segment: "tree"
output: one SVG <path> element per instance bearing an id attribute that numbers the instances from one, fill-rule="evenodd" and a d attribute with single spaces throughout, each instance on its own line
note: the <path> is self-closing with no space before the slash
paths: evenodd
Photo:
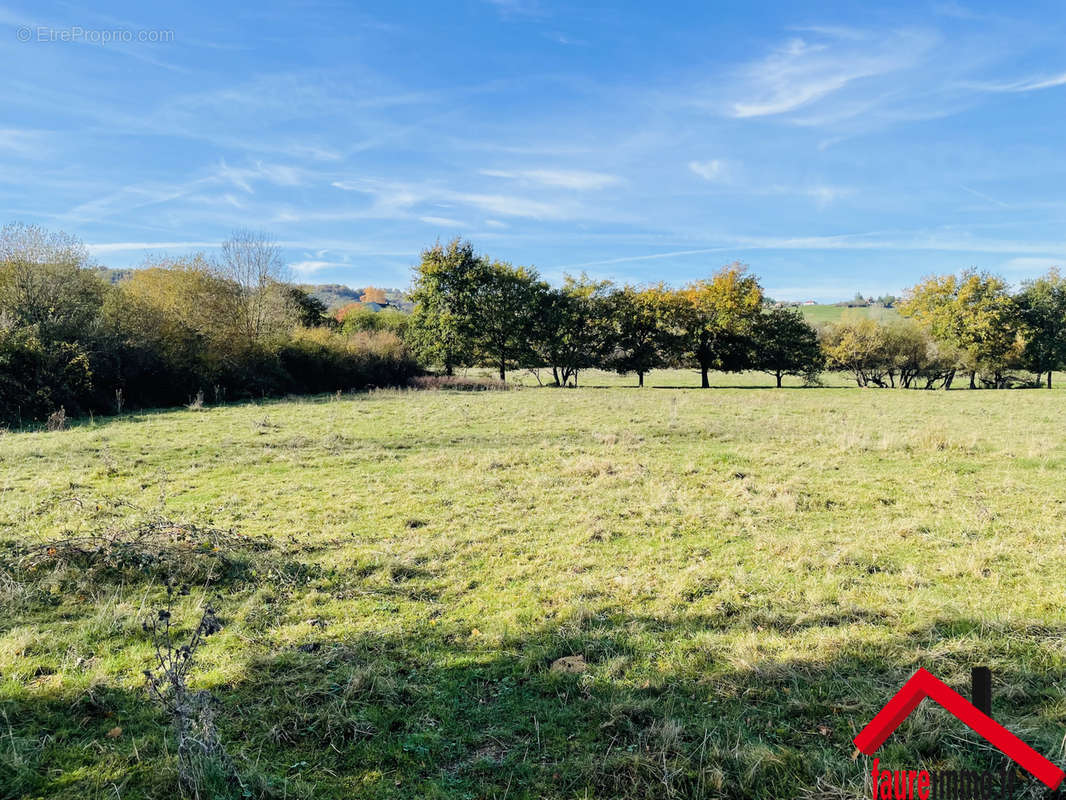
<path id="1" fill-rule="evenodd" d="M 816 332 L 797 308 L 778 308 L 770 310 L 759 317 L 755 327 L 755 340 L 756 368 L 775 376 L 777 388 L 781 388 L 783 375 L 799 375 L 812 379 L 824 367 L 824 358 Z"/>
<path id="2" fill-rule="evenodd" d="M 899 308 L 902 315 L 913 318 L 929 330 L 935 338 L 960 352 L 963 368 L 970 372 L 970 388 L 976 388 L 976 376 L 982 372 L 992 374 L 991 385 L 1001 388 L 1008 384 L 1003 371 L 1016 363 L 1021 352 L 1020 321 L 1017 307 L 1008 292 L 1004 281 L 995 276 L 970 270 L 959 275 L 932 276 L 909 290 Z"/>
<path id="3" fill-rule="evenodd" d="M 444 248 L 439 244 L 423 252 L 421 262 L 416 271 L 412 294 L 415 310 L 408 327 L 410 344 L 417 354 L 428 363 L 441 364 L 450 375 L 455 367 L 475 363 L 490 363 L 497 367 L 501 380 L 505 379 L 507 370 L 518 364 L 532 363 L 536 315 L 547 286 L 541 282 L 535 270 L 490 260 L 475 253 L 469 242 L 455 239 Z"/>
<path id="4" fill-rule="evenodd" d="M 566 275 L 562 289 L 548 289 L 545 285 L 536 292 L 534 348 L 540 361 L 551 366 L 555 385 L 565 387 L 572 377 L 576 386 L 578 371 L 602 364 L 609 354 L 613 345 L 614 333 L 612 311 L 611 285 L 609 281 L 593 281 L 583 274 L 579 280 Z"/>
<path id="5" fill-rule="evenodd" d="M 222 245 L 218 271 L 226 279 L 233 282 L 240 290 L 234 297 L 233 315 L 247 344 L 257 344 L 266 334 L 291 323 L 291 307 L 286 304 L 282 284 L 288 276 L 279 245 L 268 234 L 241 229 L 235 232 Z"/>
<path id="6" fill-rule="evenodd" d="M 470 307 L 466 313 L 472 324 L 474 349 L 479 361 L 497 366 L 500 381 L 506 380 L 506 371 L 515 366 L 533 363 L 533 341 L 540 298 L 548 289 L 533 269 L 513 266 L 504 262 L 482 260 L 473 288 Z"/>
<path id="7" fill-rule="evenodd" d="M 213 347 L 230 351 L 246 330 L 244 321 L 232 312 L 242 301 L 242 288 L 218 273 L 214 265 L 200 252 L 187 257 L 147 260 L 127 279 L 120 284 L 121 291 L 128 301 L 140 307 L 148 318 L 141 324 L 150 325 L 160 331 L 168 326 L 192 331 Z M 137 313 L 127 307 L 127 313 Z"/>
<path id="8" fill-rule="evenodd" d="M 1052 371 L 1061 368 L 1066 361 L 1066 278 L 1062 277 L 1057 269 L 1052 269 L 1044 276 L 1024 283 L 1022 290 L 1016 297 L 1021 319 L 1025 327 L 1025 347 L 1023 357 L 1027 367 L 1037 373 L 1038 380 L 1043 373 L 1047 372 L 1046 387 L 1052 388 Z"/>
<path id="9" fill-rule="evenodd" d="M 627 286 L 613 294 L 612 301 L 612 314 L 615 326 L 615 346 L 608 364 L 620 374 L 637 373 L 639 386 L 643 387 L 646 373 L 667 363 L 670 357 L 678 348 L 676 296 L 661 283 L 644 289 Z"/>
<path id="10" fill-rule="evenodd" d="M 0 321 L 15 327 L 33 327 L 42 341 L 48 343 L 58 341 L 87 341 L 98 318 L 107 287 L 90 267 L 87 251 L 78 239 L 61 232 L 50 232 L 33 225 L 11 224 L 0 229 Z"/>
<path id="11" fill-rule="evenodd" d="M 868 317 L 845 313 L 838 322 L 826 324 L 821 330 L 822 347 L 829 367 L 853 373 L 858 386 L 884 385 L 884 378 L 888 370 L 883 326 Z"/>
<path id="12" fill-rule="evenodd" d="M 688 359 L 701 370 L 701 387 L 709 388 L 709 370 L 738 371 L 750 368 L 753 359 L 752 344 L 755 323 L 761 311 L 763 300 L 762 288 L 754 276 L 747 274 L 747 266 L 734 262 L 718 271 L 711 279 L 696 282 L 679 291 L 681 327 L 684 333 L 684 345 Z"/>
<path id="13" fill-rule="evenodd" d="M 372 302 L 383 305 L 388 302 L 386 293 L 384 289 L 369 286 L 364 289 L 360 299 L 361 302 L 366 303 Z"/>
<path id="14" fill-rule="evenodd" d="M 484 259 L 475 253 L 470 243 L 456 238 L 446 246 L 437 245 L 422 252 L 421 262 L 415 269 L 411 298 L 415 305 L 408 327 L 407 341 L 415 354 L 423 363 L 442 366 L 448 375 L 453 374 L 455 367 L 474 363 L 474 326 L 472 315 L 474 304 L 474 286 L 484 268 Z"/>
<path id="15" fill-rule="evenodd" d="M 301 287 L 289 285 L 282 288 L 286 300 L 293 310 L 297 323 L 305 327 L 316 327 L 333 322 L 327 313 L 327 306 L 318 298 L 310 294 Z"/>

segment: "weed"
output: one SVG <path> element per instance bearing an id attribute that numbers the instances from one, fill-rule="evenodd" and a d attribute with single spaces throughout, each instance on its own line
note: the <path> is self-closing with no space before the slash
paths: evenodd
<path id="1" fill-rule="evenodd" d="M 150 635 L 155 653 L 156 667 L 144 671 L 148 692 L 170 718 L 176 747 L 179 783 L 182 790 L 196 800 L 206 800 L 243 794 L 244 787 L 236 770 L 220 739 L 215 723 L 217 701 L 208 691 L 189 689 L 188 678 L 198 650 L 209 636 L 220 631 L 222 626 L 212 607 L 207 606 L 187 643 L 178 645 L 173 624 L 173 592 L 168 585 L 168 608 L 159 611 L 155 617 L 143 623 L 143 630 Z"/>
<path id="2" fill-rule="evenodd" d="M 46 424 L 47 431 L 57 431 L 65 429 L 67 425 L 67 418 L 65 408 L 61 406 L 60 408 L 53 412 L 47 417 Z"/>

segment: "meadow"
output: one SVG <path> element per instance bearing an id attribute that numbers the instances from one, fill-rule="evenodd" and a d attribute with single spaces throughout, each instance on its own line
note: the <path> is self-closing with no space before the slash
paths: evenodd
<path id="1" fill-rule="evenodd" d="M 582 374 L 578 389 L 539 388 L 529 374 L 516 391 L 381 391 L 127 415 L 76 422 L 69 430 L 5 433 L 0 444 L 0 797 L 146 798 L 175 797 L 176 766 L 167 718 L 145 693 L 143 670 L 153 666 L 154 646 L 142 623 L 168 604 L 158 565 L 96 569 L 49 562 L 47 544 L 136 523 L 153 514 L 247 537 L 256 547 L 207 538 L 189 555 L 220 567 L 207 590 L 191 576 L 172 613 L 183 633 L 194 627 L 204 604 L 213 602 L 223 627 L 198 651 L 189 682 L 216 696 L 218 733 L 243 781 L 235 796 L 351 798 L 485 798 L 868 797 L 869 758 L 852 759 L 852 738 L 920 665 L 966 694 L 972 664 L 993 670 L 993 716 L 1049 758 L 1061 764 L 1066 717 L 1063 574 L 1066 563 L 1066 464 L 1062 391 L 862 391 L 831 375 L 823 389 L 770 389 L 766 375 L 714 376 L 719 389 L 697 390 L 698 373 L 653 372 L 644 390 L 613 374 Z M 998 756 L 961 724 L 927 701 L 878 752 L 889 768 L 1000 766 Z M 46 553 L 30 570 L 23 555 L 36 544 Z"/>
<path id="2" fill-rule="evenodd" d="M 846 306 L 818 304 L 809 306 L 798 306 L 808 322 L 812 324 L 838 322 L 845 317 L 863 317 L 873 319 L 880 322 L 888 322 L 900 319 L 898 311 L 894 308 L 886 308 L 882 306 L 867 306 L 850 308 Z"/>

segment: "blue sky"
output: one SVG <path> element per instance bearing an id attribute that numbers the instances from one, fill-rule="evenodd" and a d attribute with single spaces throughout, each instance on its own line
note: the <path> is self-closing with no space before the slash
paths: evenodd
<path id="1" fill-rule="evenodd" d="M 0 220 L 32 222 L 78 234 L 106 266 L 136 266 L 148 253 L 174 255 L 214 246 L 238 226 L 268 231 L 280 241 L 300 281 L 406 286 L 420 249 L 461 234 L 490 256 L 537 267 L 551 281 L 578 272 L 632 282 L 693 280 L 735 259 L 748 262 L 775 298 L 830 300 L 900 290 L 925 274 L 978 266 L 1018 281 L 1066 261 L 1066 5 L 985 3 L 639 3 L 583 6 L 540 0 L 254 3 L 0 4 Z"/>

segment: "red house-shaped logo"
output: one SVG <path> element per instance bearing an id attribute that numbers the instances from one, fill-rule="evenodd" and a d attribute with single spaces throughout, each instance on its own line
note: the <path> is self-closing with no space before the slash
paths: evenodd
<path id="1" fill-rule="evenodd" d="M 868 756 L 872 755 L 924 698 L 928 697 L 936 702 L 1020 766 L 1051 789 L 1056 789 L 1066 775 L 1063 770 L 1039 754 L 1032 748 L 925 669 L 920 667 L 900 690 L 860 732 L 853 740 L 859 751 Z"/>

